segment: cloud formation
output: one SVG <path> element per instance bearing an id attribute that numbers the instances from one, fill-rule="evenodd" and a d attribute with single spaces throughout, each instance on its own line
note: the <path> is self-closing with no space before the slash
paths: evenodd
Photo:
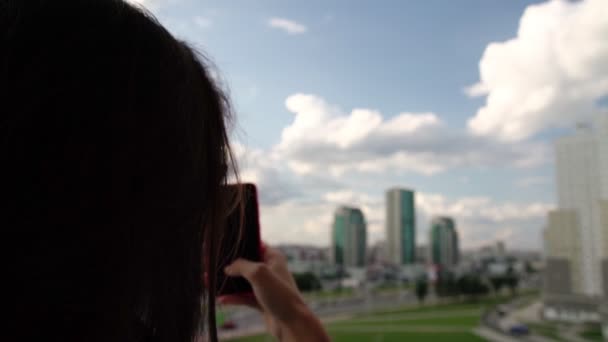
<path id="1" fill-rule="evenodd" d="M 307 32 L 308 28 L 304 25 L 293 20 L 282 18 L 275 17 L 268 20 L 268 26 L 274 28 L 279 29 L 291 35 L 300 34 Z"/>
<path id="2" fill-rule="evenodd" d="M 283 130 L 280 142 L 274 151 L 283 158 L 294 172 L 301 174 L 329 173 L 338 176 L 348 171 L 354 171 L 362 173 L 403 172 L 411 172 L 427 175 L 433 175 L 457 167 L 480 167 L 503 166 L 521 168 L 534 167 L 545 163 L 551 155 L 546 144 L 542 143 L 530 142 L 505 145 L 490 139 L 471 136 L 467 133 L 451 129 L 434 113 L 414 113 L 404 112 L 386 120 L 381 113 L 372 109 L 355 108 L 349 113 L 342 112 L 339 107 L 329 104 L 319 96 L 307 94 L 294 94 L 286 99 L 286 108 L 295 115 L 293 122 Z"/>
<path id="3" fill-rule="evenodd" d="M 495 138 L 505 141 L 520 141 L 548 128 L 570 126 L 579 120 L 583 120 L 597 111 L 596 102 L 608 93 L 608 19 L 608 1 L 602 0 L 569 1 L 553 0 L 541 4 L 528 6 L 521 18 L 516 38 L 501 42 L 495 42 L 488 45 L 479 64 L 480 81 L 465 90 L 471 96 L 487 96 L 486 102 L 468 122 L 469 131 L 477 135 Z"/>
<path id="4" fill-rule="evenodd" d="M 260 149 L 248 148 L 239 143 L 233 143 L 232 147 L 234 155 L 238 163 L 239 181 L 255 183 L 259 190 L 261 205 L 275 205 L 290 199 L 301 194 L 297 186 L 288 179 L 288 172 L 281 167 L 281 163 L 277 158 L 277 156 Z"/>

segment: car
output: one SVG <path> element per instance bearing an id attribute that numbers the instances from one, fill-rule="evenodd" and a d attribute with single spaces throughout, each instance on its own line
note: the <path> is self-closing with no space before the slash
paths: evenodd
<path id="1" fill-rule="evenodd" d="M 513 335 L 514 336 L 525 336 L 529 334 L 529 328 L 526 326 L 522 324 L 518 324 L 511 326 L 509 329 L 509 334 Z"/>
<path id="2" fill-rule="evenodd" d="M 227 320 L 220 325 L 220 329 L 225 330 L 232 330 L 237 328 L 237 326 L 235 322 L 231 320 Z"/>

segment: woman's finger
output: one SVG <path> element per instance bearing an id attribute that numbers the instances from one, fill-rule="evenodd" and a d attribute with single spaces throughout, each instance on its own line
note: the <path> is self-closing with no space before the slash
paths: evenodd
<path id="1" fill-rule="evenodd" d="M 237 277 L 239 276 L 243 277 L 253 284 L 259 281 L 263 281 L 267 278 L 272 277 L 272 273 L 265 264 L 257 262 L 253 262 L 248 260 L 242 259 L 238 259 L 224 269 L 226 275 L 233 277 Z"/>
<path id="2" fill-rule="evenodd" d="M 254 296 L 240 295 L 225 295 L 218 298 L 218 303 L 222 305 L 234 305 L 245 306 L 250 307 L 257 310 L 262 311 L 261 307 Z"/>

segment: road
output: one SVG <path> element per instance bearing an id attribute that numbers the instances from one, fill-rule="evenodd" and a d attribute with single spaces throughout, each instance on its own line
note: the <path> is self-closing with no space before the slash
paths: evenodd
<path id="1" fill-rule="evenodd" d="M 418 300 L 412 292 L 402 291 L 401 293 L 371 294 L 367 296 L 357 296 L 334 299 L 313 300 L 309 302 L 309 306 L 312 308 L 316 315 L 326 322 L 338 319 L 344 319 L 356 314 L 363 314 L 374 311 L 396 309 L 404 306 L 416 304 Z M 265 331 L 263 321 L 258 312 L 254 310 L 246 308 L 241 308 L 237 309 L 232 309 L 229 313 L 230 319 L 236 324 L 237 329 L 230 331 L 221 331 L 220 336 L 224 338 L 228 337 L 243 336 L 259 333 Z M 432 295 L 426 298 L 426 303 L 432 304 L 438 300 Z"/>
<path id="2" fill-rule="evenodd" d="M 491 340 L 489 336 L 485 336 L 492 341 L 506 341 L 506 337 L 510 340 L 515 339 L 519 341 L 538 342 L 553 342 L 553 340 L 542 336 L 531 333 L 526 336 L 513 337 L 507 332 L 511 326 L 521 324 L 521 322 L 518 317 L 522 312 L 526 310 L 528 311 L 533 310 L 537 307 L 535 302 L 523 309 L 519 309 L 527 299 L 517 299 L 507 304 L 499 305 L 503 313 L 499 313 L 497 307 L 485 314 L 482 321 L 487 334 L 487 330 L 491 330 L 497 338 Z"/>

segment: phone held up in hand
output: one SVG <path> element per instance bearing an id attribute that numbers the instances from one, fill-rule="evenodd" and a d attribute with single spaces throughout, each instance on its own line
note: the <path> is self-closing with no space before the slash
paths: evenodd
<path id="1" fill-rule="evenodd" d="M 225 275 L 224 268 L 229 265 L 235 260 L 241 258 L 253 261 L 261 261 L 262 257 L 262 246 L 260 230 L 258 198 L 257 190 L 254 184 L 246 183 L 225 186 L 225 190 L 231 203 L 236 203 L 236 205 L 232 205 L 224 227 L 219 252 L 216 285 L 216 292 L 217 296 L 231 295 L 252 295 L 252 289 L 248 281 L 241 277 L 229 277 Z"/>

